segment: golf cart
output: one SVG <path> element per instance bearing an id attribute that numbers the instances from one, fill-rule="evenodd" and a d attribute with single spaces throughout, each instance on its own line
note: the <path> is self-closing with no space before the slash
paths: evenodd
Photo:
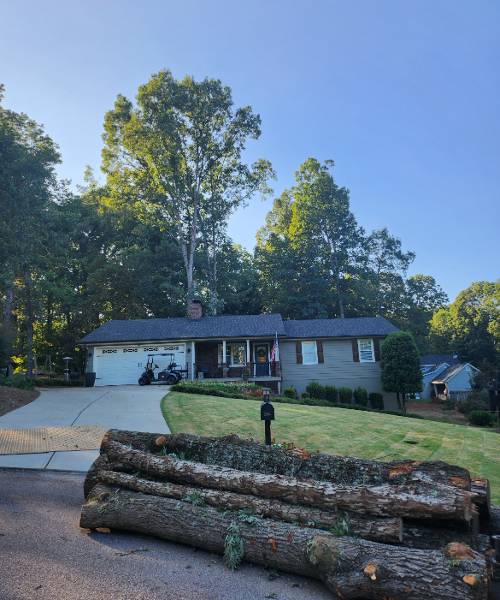
<path id="1" fill-rule="evenodd" d="M 177 365 L 174 361 L 174 354 L 168 353 L 159 353 L 157 354 L 148 354 L 147 363 L 144 371 L 141 375 L 138 381 L 139 385 L 162 384 L 172 385 L 179 382 L 182 378 L 183 370 L 177 369 Z M 155 374 L 155 370 L 160 368 L 155 364 L 154 359 L 159 356 L 166 356 L 170 357 L 170 364 L 164 369 Z"/>

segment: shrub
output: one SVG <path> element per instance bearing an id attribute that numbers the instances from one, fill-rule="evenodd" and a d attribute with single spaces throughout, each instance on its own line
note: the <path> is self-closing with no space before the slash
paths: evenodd
<path id="1" fill-rule="evenodd" d="M 35 385 L 36 385 L 34 379 L 27 377 L 23 375 L 13 375 L 12 377 L 4 378 L 0 380 L 1 385 L 23 389 L 30 390 L 34 389 Z"/>
<path id="2" fill-rule="evenodd" d="M 330 403 L 337 403 L 338 401 L 338 396 L 337 389 L 333 386 L 325 385 L 324 388 L 324 398 Z"/>
<path id="3" fill-rule="evenodd" d="M 297 390 L 292 386 L 289 387 L 283 390 L 283 395 L 288 398 L 294 399 L 298 398 Z"/>
<path id="4" fill-rule="evenodd" d="M 475 391 L 470 393 L 467 399 L 457 404 L 457 407 L 460 412 L 468 416 L 472 411 L 487 411 L 489 407 L 488 393 L 483 392 L 479 392 Z"/>
<path id="5" fill-rule="evenodd" d="M 309 392 L 306 391 L 301 394 L 301 398 L 302 400 L 306 400 L 310 398 L 311 397 L 309 393 Z"/>
<path id="6" fill-rule="evenodd" d="M 323 386 L 316 381 L 313 381 L 308 384 L 306 388 L 306 392 L 308 393 L 311 398 L 317 398 L 319 399 L 324 398 L 325 391 Z"/>
<path id="7" fill-rule="evenodd" d="M 353 394 L 354 400 L 357 405 L 363 406 L 367 406 L 368 404 L 368 393 L 366 389 L 359 387 L 354 390 Z"/>
<path id="8" fill-rule="evenodd" d="M 175 391 L 186 393 L 206 395 L 231 398 L 238 398 L 243 399 L 251 397 L 249 393 L 246 393 L 236 386 L 232 386 L 229 384 L 221 384 L 217 383 L 213 384 L 209 384 L 196 382 L 181 382 L 172 386 L 171 389 Z"/>
<path id="9" fill-rule="evenodd" d="M 378 410 L 384 410 L 384 404 L 383 395 L 380 393 L 375 393 L 373 392 L 369 394 L 369 403 L 371 408 Z"/>
<path id="10" fill-rule="evenodd" d="M 348 387 L 342 387 L 338 389 L 339 395 L 339 402 L 345 404 L 351 404 L 352 400 L 352 389 Z"/>
<path id="11" fill-rule="evenodd" d="M 469 421 L 472 425 L 483 426 L 492 426 L 495 420 L 495 416 L 487 411 L 483 410 L 472 410 L 468 417 Z"/>

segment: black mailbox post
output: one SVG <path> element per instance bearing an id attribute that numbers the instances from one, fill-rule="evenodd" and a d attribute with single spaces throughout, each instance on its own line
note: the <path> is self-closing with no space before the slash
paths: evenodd
<path id="1" fill-rule="evenodd" d="M 263 402 L 261 405 L 261 420 L 263 420 L 265 424 L 265 444 L 270 447 L 271 444 L 271 421 L 275 419 L 274 408 L 270 401 L 270 391 L 268 388 L 264 388 L 263 393 Z"/>

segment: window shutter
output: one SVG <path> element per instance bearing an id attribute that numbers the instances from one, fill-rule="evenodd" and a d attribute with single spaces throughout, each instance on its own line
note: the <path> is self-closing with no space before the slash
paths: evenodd
<path id="1" fill-rule="evenodd" d="M 317 351 L 318 363 L 324 363 L 324 359 L 323 346 L 322 341 L 318 340 L 316 341 Z"/>
<path id="2" fill-rule="evenodd" d="M 380 339 L 373 339 L 374 349 L 375 361 L 380 361 Z"/>
<path id="3" fill-rule="evenodd" d="M 352 347 L 353 361 L 356 362 L 360 362 L 359 355 L 359 351 L 358 346 L 357 339 L 353 339 L 352 342 Z"/>
<path id="4" fill-rule="evenodd" d="M 301 364 L 303 363 L 302 350 L 302 346 L 301 341 L 296 341 L 296 362 L 297 364 Z"/>

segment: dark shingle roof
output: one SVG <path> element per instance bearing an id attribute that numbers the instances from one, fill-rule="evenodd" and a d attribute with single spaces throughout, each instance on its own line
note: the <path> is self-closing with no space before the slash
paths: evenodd
<path id="1" fill-rule="evenodd" d="M 263 315 L 235 315 L 205 316 L 198 320 L 186 318 L 178 318 L 127 320 L 111 320 L 86 336 L 80 342 L 84 344 L 122 342 L 134 342 L 191 339 L 221 338 L 272 337 L 276 336 L 294 338 L 384 336 L 399 330 L 383 317 L 369 317 L 338 319 L 294 320 L 283 321 L 280 314 Z"/>
<path id="2" fill-rule="evenodd" d="M 458 363 L 449 367 L 433 379 L 432 383 L 444 383 L 455 376 L 458 373 L 466 366 L 466 363 Z"/>
<path id="3" fill-rule="evenodd" d="M 459 362 L 459 358 L 457 354 L 429 354 L 425 355 L 422 355 L 420 359 L 420 363 L 423 367 L 424 365 L 431 366 L 437 366 L 444 363 L 451 365 L 455 364 Z"/>
<path id="4" fill-rule="evenodd" d="M 357 317 L 355 318 L 333 319 L 289 320 L 284 321 L 286 335 L 291 338 L 326 337 L 351 337 L 374 336 L 384 336 L 397 331 L 399 329 L 383 317 Z"/>
<path id="5" fill-rule="evenodd" d="M 285 333 L 282 319 L 279 314 L 261 315 L 235 315 L 205 316 L 198 320 L 186 318 L 158 318 L 134 320 L 111 320 L 83 338 L 80 343 L 134 342 L 189 339 L 250 337 L 259 336 L 269 336 L 274 337 L 276 333 L 282 337 Z"/>

